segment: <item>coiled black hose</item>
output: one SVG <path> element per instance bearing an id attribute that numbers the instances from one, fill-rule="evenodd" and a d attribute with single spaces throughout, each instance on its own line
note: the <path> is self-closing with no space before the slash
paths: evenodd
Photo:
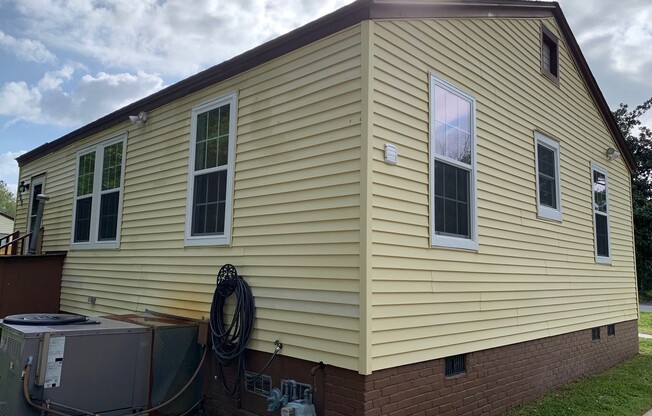
<path id="1" fill-rule="evenodd" d="M 217 285 L 211 306 L 210 321 L 213 351 L 217 361 L 220 375 L 224 388 L 229 395 L 233 395 L 239 386 L 240 376 L 244 369 L 244 353 L 252 335 L 255 318 L 255 304 L 251 289 L 244 279 L 238 275 L 235 266 L 227 264 L 220 269 L 217 278 Z M 237 370 L 234 388 L 228 388 L 222 367 L 230 364 L 237 359 Z M 225 313 L 224 308 L 226 299 L 235 293 L 235 307 L 232 319 L 227 327 L 224 321 Z"/>

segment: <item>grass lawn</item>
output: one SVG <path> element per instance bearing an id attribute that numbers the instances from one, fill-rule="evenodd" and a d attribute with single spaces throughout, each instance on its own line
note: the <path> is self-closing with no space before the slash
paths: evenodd
<path id="1" fill-rule="evenodd" d="M 535 402 L 520 406 L 507 413 L 508 416 L 544 416 L 579 415 L 594 416 L 599 415 L 610 416 L 614 415 L 641 416 L 648 410 L 652 408 L 652 339 L 644 339 L 639 339 L 640 354 L 633 359 L 617 366 L 604 373 L 575 382 L 570 383 L 550 392 Z M 640 330 L 652 334 L 652 313 L 641 312 Z"/>
<path id="2" fill-rule="evenodd" d="M 639 325 L 639 332 L 652 335 L 652 312 L 640 312 L 640 317 L 638 325 Z"/>

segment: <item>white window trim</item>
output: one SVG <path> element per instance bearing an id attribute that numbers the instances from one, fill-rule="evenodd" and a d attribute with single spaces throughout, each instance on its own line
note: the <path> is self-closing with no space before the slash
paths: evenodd
<path id="1" fill-rule="evenodd" d="M 203 246 L 230 245 L 232 232 L 234 170 L 236 133 L 237 127 L 237 93 L 234 92 L 198 106 L 192 109 L 191 122 L 191 133 L 189 154 L 188 175 L 185 234 L 185 238 L 184 242 L 185 246 Z M 225 212 L 224 227 L 224 235 L 192 236 L 192 219 L 194 192 L 194 173 L 196 142 L 196 130 L 197 116 L 200 114 L 230 103 L 228 160 L 227 165 L 227 181 Z"/>
<path id="2" fill-rule="evenodd" d="M 442 247 L 472 250 L 478 250 L 478 228 L 477 205 L 477 171 L 476 134 L 476 101 L 474 97 L 464 92 L 454 85 L 444 80 L 432 72 L 430 74 L 429 99 L 429 123 L 430 127 L 429 138 L 429 164 L 430 168 L 429 177 L 429 182 L 430 245 L 434 247 Z M 469 165 L 464 164 L 446 157 L 435 154 L 434 133 L 434 116 L 435 112 L 434 91 L 435 84 L 471 102 L 471 128 L 472 160 L 470 172 L 470 193 L 469 197 L 470 209 L 470 230 L 471 238 L 465 238 L 449 236 L 437 235 L 435 231 L 435 210 L 434 197 L 435 171 L 434 160 L 436 159 L 467 169 Z"/>
<path id="3" fill-rule="evenodd" d="M 611 237 L 610 226 L 609 189 L 608 174 L 607 169 L 591 161 L 590 181 L 592 208 L 592 219 L 594 226 L 594 245 L 595 259 L 596 263 L 605 264 L 611 264 L 612 260 L 611 256 L 612 252 Z M 601 173 L 605 176 L 605 188 L 606 206 L 607 208 L 606 213 L 599 212 L 599 215 L 605 215 L 607 220 L 607 233 L 609 256 L 599 256 L 598 253 L 597 230 L 597 224 L 595 220 L 595 216 L 597 212 L 595 209 L 595 195 L 593 187 L 594 180 L 593 175 L 594 171 Z"/>
<path id="4" fill-rule="evenodd" d="M 72 223 L 70 240 L 72 249 L 118 249 L 120 245 L 122 210 L 124 194 L 124 184 L 127 137 L 126 133 L 122 135 L 100 142 L 77 152 L 76 156 L 75 173 L 74 177 L 75 183 L 73 194 L 73 204 Z M 119 189 L 120 191 L 118 205 L 116 239 L 113 241 L 97 241 L 97 235 L 99 223 L 100 205 L 100 200 L 102 193 L 101 188 L 95 181 L 101 182 L 103 166 L 104 148 L 120 142 L 123 142 L 120 185 Z M 77 194 L 79 167 L 79 161 L 81 156 L 92 152 L 96 153 L 94 173 L 94 183 L 92 196 L 93 200 L 91 214 L 91 220 L 89 242 L 74 242 L 77 199 Z"/>
<path id="5" fill-rule="evenodd" d="M 534 131 L 535 141 L 534 151 L 535 157 L 535 172 L 536 188 L 537 214 L 539 218 L 552 220 L 562 222 L 562 208 L 561 187 L 560 164 L 560 143 L 546 136 L 538 131 Z M 556 191 L 555 189 L 558 208 L 556 209 L 542 205 L 540 199 L 539 167 L 538 154 L 538 146 L 541 145 L 553 151 L 555 156 Z"/>

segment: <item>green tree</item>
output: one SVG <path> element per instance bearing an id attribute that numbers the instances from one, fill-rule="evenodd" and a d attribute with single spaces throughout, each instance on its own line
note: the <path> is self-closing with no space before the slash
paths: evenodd
<path id="1" fill-rule="evenodd" d="M 16 198 L 15 196 L 8 187 L 8 186 L 4 181 L 0 180 L 0 213 L 11 216 L 13 218 L 15 217 L 16 205 Z"/>
<path id="2" fill-rule="evenodd" d="M 652 97 L 630 111 L 627 105 L 621 104 L 618 110 L 614 111 L 615 118 L 625 138 L 626 142 L 636 161 L 636 170 L 632 176 L 633 215 L 634 219 L 636 251 L 636 264 L 640 294 L 652 289 L 652 157 L 652 130 L 641 123 L 640 119 L 642 115 L 652 107 Z"/>

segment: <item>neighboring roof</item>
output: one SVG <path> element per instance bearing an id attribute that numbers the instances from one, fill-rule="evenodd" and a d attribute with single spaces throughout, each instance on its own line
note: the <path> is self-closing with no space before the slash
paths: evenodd
<path id="1" fill-rule="evenodd" d="M 0 211 L 0 216 L 10 220 L 10 221 L 14 221 L 14 218 L 8 215 L 1 212 Z"/>
<path id="2" fill-rule="evenodd" d="M 526 17 L 539 17 L 554 16 L 578 68 L 607 126 L 611 132 L 627 165 L 632 173 L 636 168 L 636 163 L 594 78 L 558 3 L 552 2 L 521 0 L 358 0 L 325 16 L 222 63 L 207 69 L 118 110 L 20 156 L 16 159 L 20 166 L 35 160 L 77 141 L 126 121 L 129 115 L 137 114 L 141 111 L 149 111 L 232 77 L 344 29 L 369 19 L 443 17 L 485 17 L 489 16 Z"/>

